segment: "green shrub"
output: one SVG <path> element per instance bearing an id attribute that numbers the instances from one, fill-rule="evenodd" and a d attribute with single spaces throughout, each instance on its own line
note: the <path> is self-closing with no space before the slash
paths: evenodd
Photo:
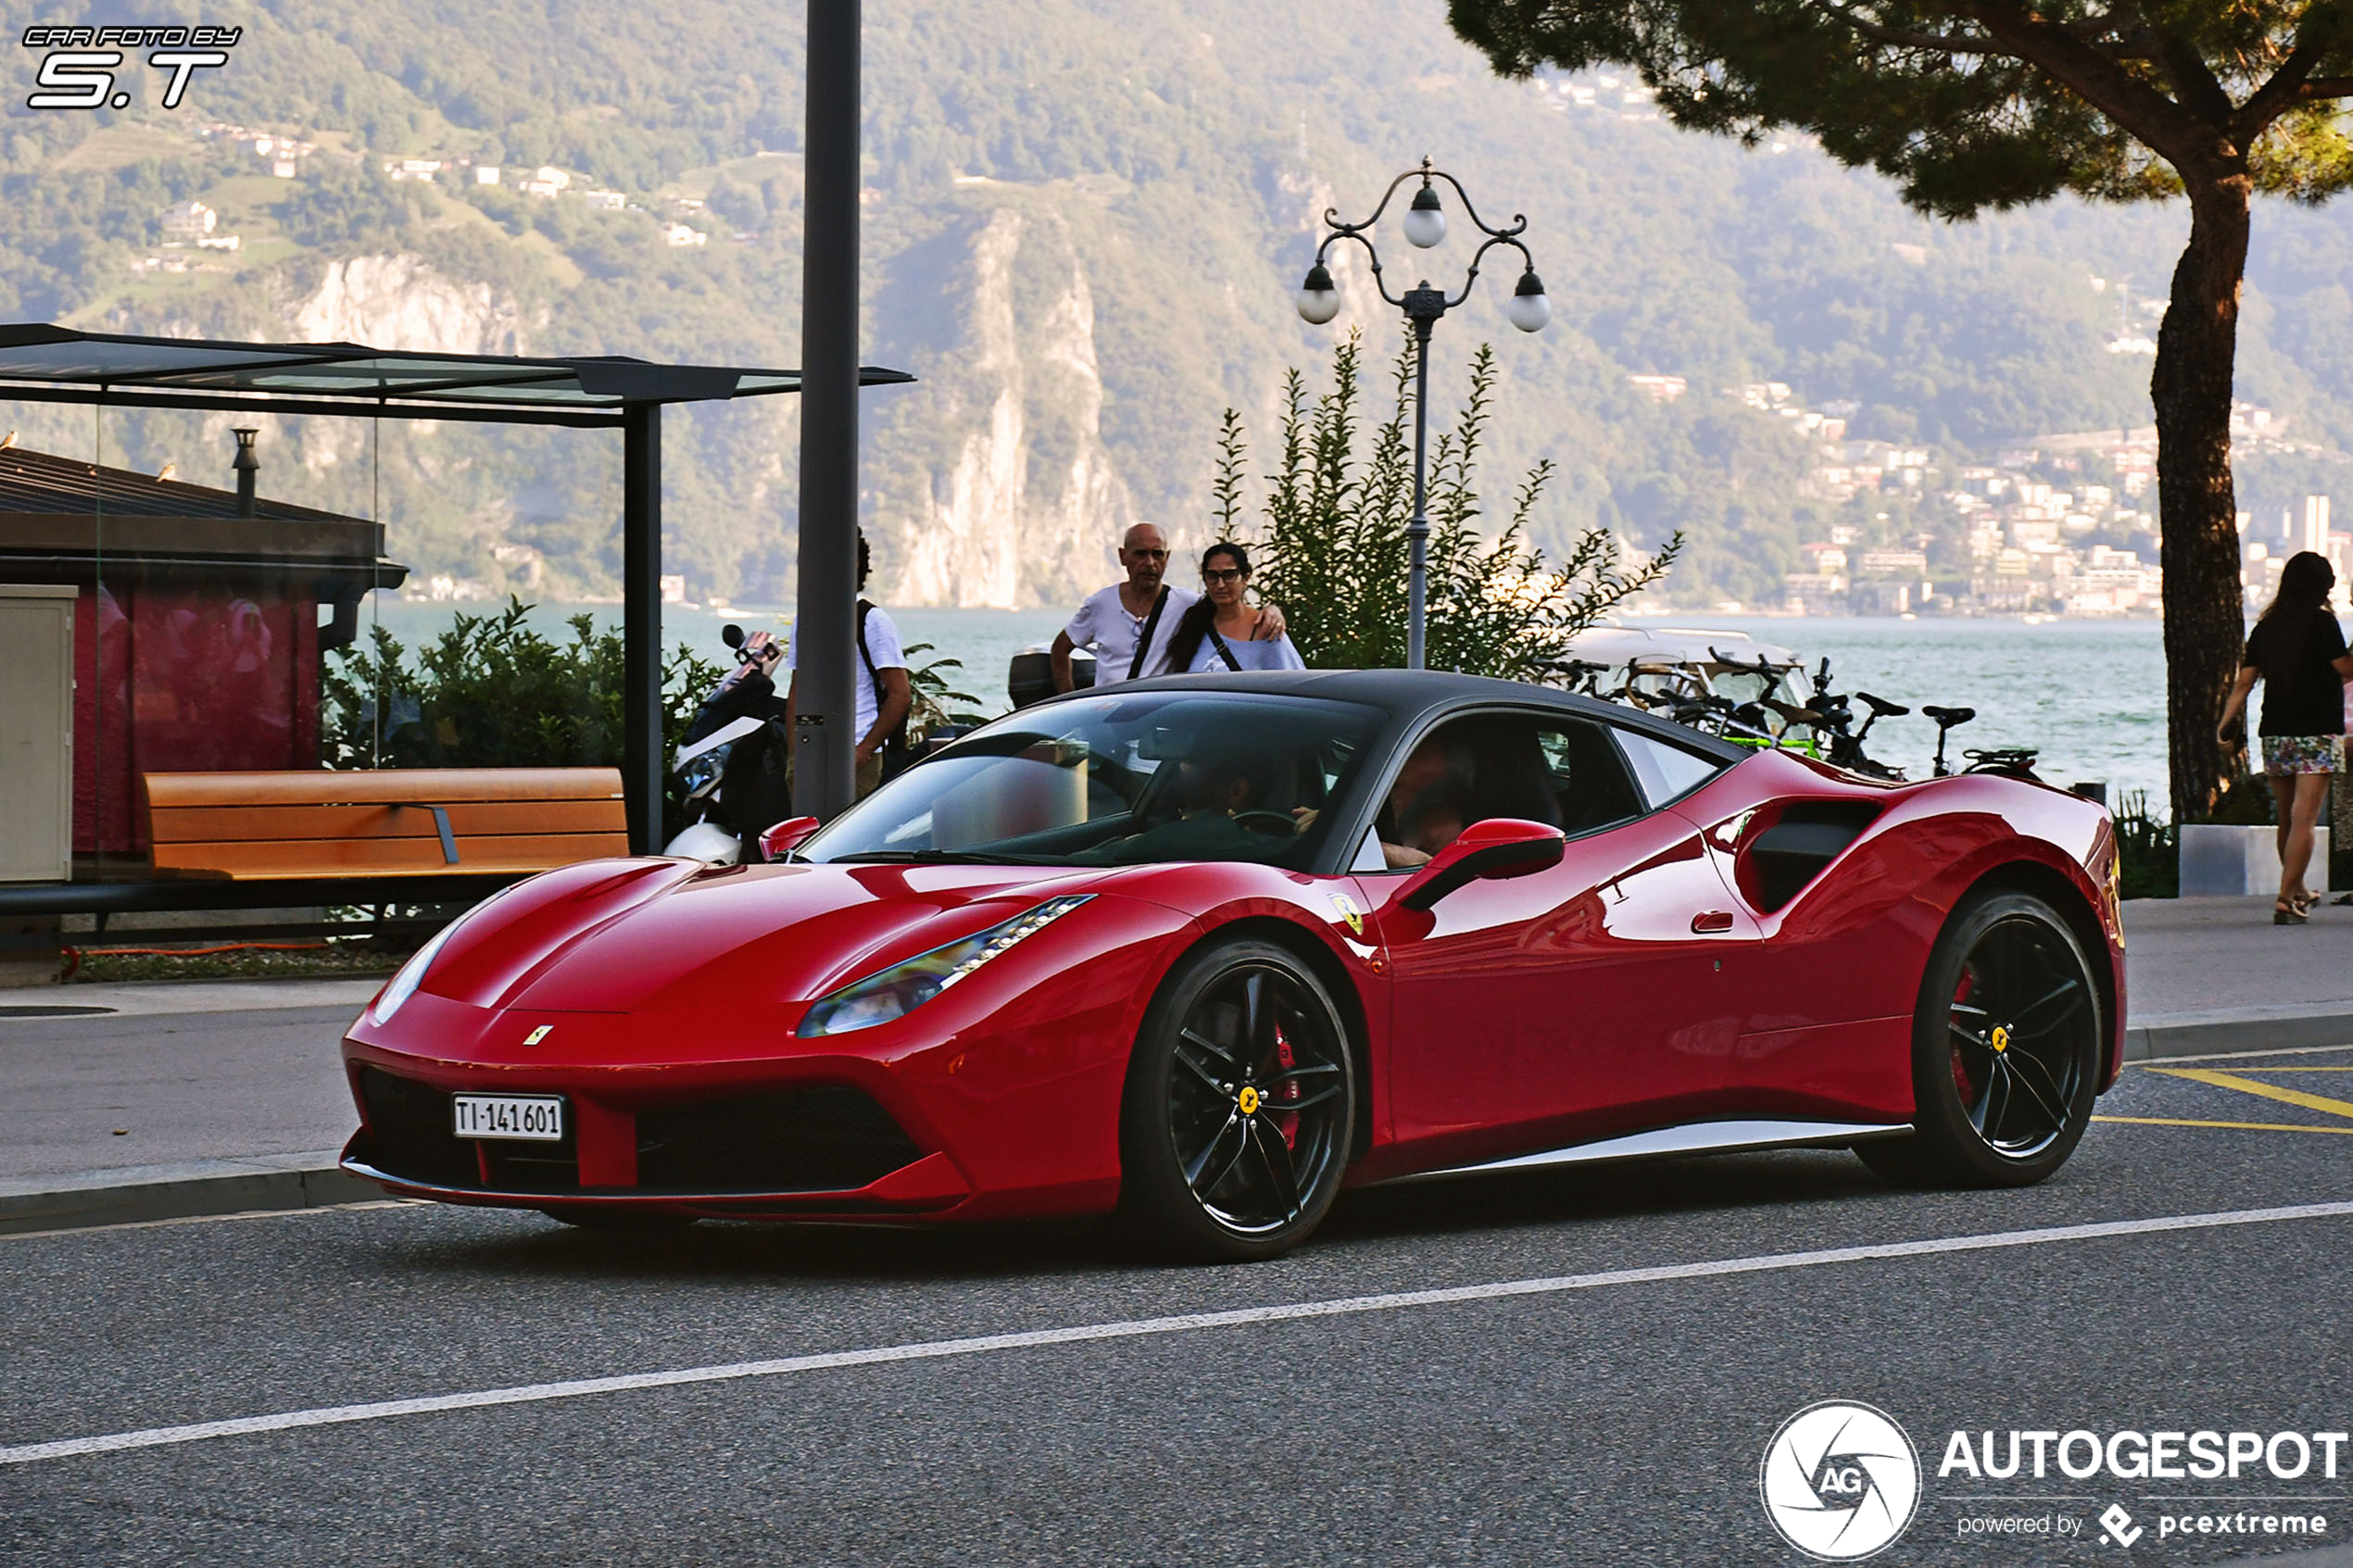
<path id="1" fill-rule="evenodd" d="M 329 768 L 453 768 L 620 766 L 623 749 L 623 639 L 617 631 L 598 631 L 588 614 L 570 617 L 571 642 L 556 644 L 524 622 L 531 607 L 512 597 L 506 610 L 483 616 L 458 614 L 452 626 L 411 655 L 384 626 L 371 627 L 369 644 L 337 649 L 322 678 L 321 759 Z M 724 671 L 681 644 L 665 657 L 663 673 L 663 760 L 676 749 L 704 695 Z M 662 835 L 665 840 L 684 826 L 683 799 L 674 784 L 666 782 Z"/>
<path id="2" fill-rule="evenodd" d="M 1362 341 L 1353 332 L 1335 354 L 1333 389 L 1311 403 L 1299 372 L 1289 373 L 1277 468 L 1269 477 L 1263 520 L 1252 529 L 1243 520 L 1243 430 L 1235 410 L 1225 412 L 1214 490 L 1219 538 L 1254 534 L 1256 589 L 1285 611 L 1290 637 L 1310 668 L 1399 668 L 1407 656 L 1409 524 L 1413 510 L 1413 360 L 1410 347 L 1393 367 L 1393 408 L 1361 455 Z M 1482 344 L 1472 359 L 1470 395 L 1452 427 L 1434 431 L 1428 457 L 1426 508 L 1428 521 L 1425 661 L 1428 668 L 1518 680 L 1541 680 L 1575 635 L 1665 574 L 1682 546 L 1680 532 L 1649 559 L 1629 566 L 1606 528 L 1584 530 L 1564 562 L 1551 563 L 1527 541 L 1528 523 L 1554 472 L 1549 459 L 1537 463 L 1516 490 L 1504 526 L 1491 541 L 1480 537 L 1476 469 L 1491 412 L 1495 372 L 1491 349 Z"/>
<path id="3" fill-rule="evenodd" d="M 2118 841 L 2120 897 L 2126 899 L 2178 897 L 2179 884 L 2179 840 L 2175 824 L 2149 814 L 2146 791 L 2124 791 L 2111 818 Z"/>

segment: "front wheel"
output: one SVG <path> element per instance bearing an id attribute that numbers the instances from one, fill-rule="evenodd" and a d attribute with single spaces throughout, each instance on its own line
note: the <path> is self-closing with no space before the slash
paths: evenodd
<path id="1" fill-rule="evenodd" d="M 1235 940 L 1213 945 L 1186 960 L 1163 987 L 1141 1029 L 1127 1078 L 1122 1122 L 1123 1205 L 1137 1223 L 1166 1250 L 1192 1259 L 1237 1261 L 1277 1257 L 1313 1232 L 1333 1202 L 1344 1170 L 1354 1113 L 1353 1075 L 1340 1011 L 1318 979 L 1287 949 L 1261 941 Z"/>
<path id="2" fill-rule="evenodd" d="M 1957 908 L 1931 952 L 1915 1021 L 1913 1060 L 1917 1112 L 1912 1138 L 1856 1146 L 1858 1157 L 1889 1179 L 1977 1186 L 2023 1186 L 2046 1179 L 2067 1160 L 2089 1125 L 2103 1036 L 2099 993 L 2082 947 L 2060 915 L 2040 897 L 2006 891 L 1969 899 Z"/>

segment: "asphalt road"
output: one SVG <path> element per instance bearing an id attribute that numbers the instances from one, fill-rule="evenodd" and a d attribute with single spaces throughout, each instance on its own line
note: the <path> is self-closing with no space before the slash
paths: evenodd
<path id="1" fill-rule="evenodd" d="M 1135 1258 L 1101 1235 L 1043 1229 L 951 1235 L 703 1226 L 660 1243 L 616 1241 L 522 1216 L 402 1205 L 0 1239 L 0 1560 L 11 1563 L 1797 1563 L 1762 1512 L 1758 1461 L 1779 1424 L 1818 1399 L 1863 1399 L 1893 1414 L 1921 1449 L 1923 1496 L 1910 1529 L 1877 1562 L 2206 1562 L 2353 1541 L 2353 1451 L 2331 1480 L 1977 1482 L 1936 1474 L 1953 1430 L 2353 1430 L 2353 1337 L 2344 1286 L 2353 1212 L 1541 1290 L 824 1367 L 6 1462 L 7 1447 L 370 1402 L 1232 1310 L 2032 1229 L 2353 1201 L 2353 1050 L 2129 1072 L 2089 1138 L 2058 1180 L 2022 1193 L 1896 1193 L 1842 1153 L 1802 1152 L 1527 1174 L 1353 1194 L 1315 1245 L 1272 1265 L 1177 1271 Z M 2162 1513 L 2320 1512 L 2320 1538 L 2159 1537 Z M 1958 1537 L 1964 1516 L 2075 1521 L 2082 1537 Z M 2100 1540 L 2095 1517 L 2115 1501 L 2145 1530 L 2130 1551 Z"/>

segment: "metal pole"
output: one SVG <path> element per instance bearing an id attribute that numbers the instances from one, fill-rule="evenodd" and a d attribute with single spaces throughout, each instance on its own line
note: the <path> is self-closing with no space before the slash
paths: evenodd
<path id="1" fill-rule="evenodd" d="M 1428 345 L 1433 320 L 1419 317 L 1412 321 L 1416 345 L 1414 511 L 1407 532 L 1409 546 L 1409 612 L 1407 669 L 1419 671 L 1425 667 L 1425 639 L 1427 551 L 1429 528 L 1426 511 L 1427 397 Z"/>
<path id="2" fill-rule="evenodd" d="M 623 413 L 623 790 L 630 849 L 633 854 L 652 854 L 661 848 L 665 768 L 661 645 L 661 641 L 660 404 L 632 403 Z"/>
<path id="3" fill-rule="evenodd" d="M 809 0 L 807 50 L 799 545 L 798 571 L 795 768 L 795 809 L 829 820 L 853 799 L 855 631 L 859 344 L 859 208 L 861 117 L 861 0 Z"/>

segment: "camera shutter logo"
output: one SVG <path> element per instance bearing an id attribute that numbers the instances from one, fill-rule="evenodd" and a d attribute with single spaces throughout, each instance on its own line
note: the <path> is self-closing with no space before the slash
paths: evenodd
<path id="1" fill-rule="evenodd" d="M 1873 1407 L 1848 1401 L 1826 1401 L 1803 1409 L 1781 1425 L 1767 1447 L 1760 1471 L 1760 1489 L 1766 1513 L 1783 1538 L 1802 1552 L 1821 1561 L 1853 1561 L 1870 1556 L 1896 1540 L 1912 1521 L 1919 1499 L 1921 1475 L 1917 1451 L 1906 1433 L 1890 1416 Z"/>

